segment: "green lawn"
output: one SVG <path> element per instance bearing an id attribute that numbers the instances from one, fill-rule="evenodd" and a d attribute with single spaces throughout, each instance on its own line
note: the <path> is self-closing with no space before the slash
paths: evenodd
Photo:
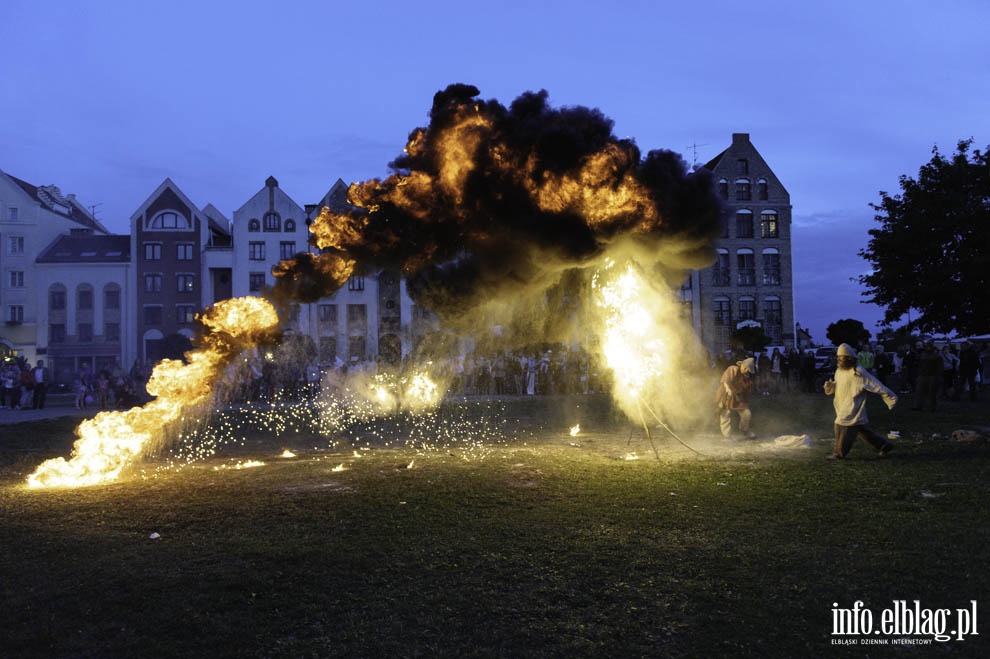
<path id="1" fill-rule="evenodd" d="M 987 656 L 987 634 L 920 647 L 832 646 L 832 607 L 863 602 L 877 617 L 897 599 L 932 609 L 988 605 L 990 446 L 944 440 L 956 428 L 990 425 L 990 405 L 949 402 L 937 413 L 873 411 L 876 430 L 901 430 L 897 451 L 882 460 L 861 443 L 846 462 L 826 462 L 832 418 L 828 398 L 795 394 L 756 401 L 754 442 L 725 443 L 708 428 L 678 433 L 700 456 L 653 428 L 658 460 L 643 429 L 623 423 L 605 402 L 594 398 L 518 400 L 449 406 L 434 430 L 444 441 L 426 442 L 424 426 L 388 425 L 387 433 L 418 433 L 416 441 L 387 443 L 371 424 L 344 433 L 283 412 L 279 424 L 223 421 L 229 441 L 217 454 L 178 469 L 157 470 L 168 458 L 144 466 L 148 476 L 98 488 L 26 490 L 23 480 L 42 460 L 71 451 L 73 421 L 63 420 L 0 426 L 0 657 L 604 657 Z M 812 448 L 771 448 L 774 436 L 808 433 Z M 214 442 L 218 431 L 199 430 L 183 442 Z M 483 442 L 458 441 L 458 428 L 484 438 Z M 235 469 L 247 459 L 264 460 L 262 467 Z M 566 429 L 579 419 L 582 433 L 570 438 Z M 277 458 L 286 447 L 297 457 Z"/>

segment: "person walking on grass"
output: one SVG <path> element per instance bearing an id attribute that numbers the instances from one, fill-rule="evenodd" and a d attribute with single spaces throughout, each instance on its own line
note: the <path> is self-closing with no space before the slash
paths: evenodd
<path id="1" fill-rule="evenodd" d="M 889 410 L 897 404 L 898 397 L 872 374 L 857 363 L 856 350 L 844 343 L 837 348 L 837 367 L 834 378 L 825 382 L 824 390 L 827 395 L 834 396 L 833 403 L 836 414 L 834 425 L 835 441 L 833 451 L 828 459 L 844 459 L 849 452 L 855 439 L 859 437 L 879 451 L 881 458 L 893 449 L 893 443 L 877 434 L 867 427 L 868 420 L 866 410 L 867 393 L 873 393 L 881 396 Z"/>

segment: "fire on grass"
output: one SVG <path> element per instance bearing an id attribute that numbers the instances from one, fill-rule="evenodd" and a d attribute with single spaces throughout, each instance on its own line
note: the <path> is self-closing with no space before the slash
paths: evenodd
<path id="1" fill-rule="evenodd" d="M 187 363 L 176 360 L 164 360 L 157 364 L 147 386 L 148 392 L 156 398 L 145 405 L 124 411 L 107 411 L 81 423 L 75 432 L 79 438 L 75 443 L 72 456 L 68 461 L 60 457 L 43 462 L 27 479 L 30 488 L 87 486 L 115 481 L 128 466 L 154 443 L 165 426 L 182 418 L 188 412 L 211 401 L 213 389 L 221 370 L 243 349 L 269 340 L 278 323 L 277 313 L 270 303 L 258 297 L 245 297 L 221 301 L 199 317 L 206 329 L 200 348 L 186 353 Z"/>

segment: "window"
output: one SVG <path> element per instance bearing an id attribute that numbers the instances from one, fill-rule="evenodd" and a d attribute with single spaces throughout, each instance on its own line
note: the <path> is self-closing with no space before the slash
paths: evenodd
<path id="1" fill-rule="evenodd" d="M 349 304 L 347 307 L 347 315 L 348 329 L 354 331 L 365 331 L 367 327 L 367 306 L 362 304 L 356 305 Z"/>
<path id="2" fill-rule="evenodd" d="M 13 270 L 9 272 L 9 288 L 20 288 L 24 287 L 24 272 L 22 271 Z"/>
<path id="3" fill-rule="evenodd" d="M 745 297 L 740 299 L 739 304 L 739 320 L 756 320 L 756 303 L 753 298 Z"/>
<path id="4" fill-rule="evenodd" d="M 731 310 L 729 298 L 724 297 L 719 297 L 714 299 L 713 304 L 714 325 L 727 326 L 731 324 Z"/>
<path id="5" fill-rule="evenodd" d="M 177 246 L 177 260 L 181 261 L 192 260 L 193 258 L 193 243 L 179 243 Z"/>
<path id="6" fill-rule="evenodd" d="M 79 323 L 77 326 L 77 335 L 79 343 L 91 343 L 93 340 L 93 325 L 90 323 Z"/>
<path id="7" fill-rule="evenodd" d="M 144 248 L 145 260 L 161 260 L 162 256 L 162 243 L 145 243 Z"/>
<path id="8" fill-rule="evenodd" d="M 736 214 L 736 238 L 753 238 L 753 213 L 748 210 L 739 210 Z"/>
<path id="9" fill-rule="evenodd" d="M 780 255 L 774 250 L 767 250 L 762 253 L 763 261 L 763 284 L 770 286 L 779 286 L 781 283 L 781 270 Z"/>
<path id="10" fill-rule="evenodd" d="M 296 253 L 296 243 L 293 241 L 282 241 L 280 244 L 280 260 L 286 260 L 291 259 Z"/>
<path id="11" fill-rule="evenodd" d="M 292 218 L 285 220 L 284 228 L 285 232 L 296 232 L 296 223 Z"/>
<path id="12" fill-rule="evenodd" d="M 195 284 L 194 275 L 190 274 L 179 274 L 176 276 L 177 282 L 177 292 L 181 293 L 194 292 L 195 288 Z"/>
<path id="13" fill-rule="evenodd" d="M 281 231 L 281 219 L 278 213 L 271 211 L 264 215 L 263 222 L 264 232 Z"/>
<path id="14" fill-rule="evenodd" d="M 751 201 L 751 185 L 749 179 L 737 179 L 735 183 L 736 189 L 736 201 Z"/>
<path id="15" fill-rule="evenodd" d="M 8 220 L 14 222 L 18 221 L 18 207 L 8 207 Z"/>
<path id="16" fill-rule="evenodd" d="M 104 309 L 120 309 L 120 288 L 108 288 L 110 287 L 104 289 Z"/>
<path id="17" fill-rule="evenodd" d="M 11 323 L 22 323 L 24 319 L 24 309 L 23 305 L 9 305 L 7 309 L 7 321 Z"/>
<path id="18" fill-rule="evenodd" d="M 177 315 L 177 322 L 180 324 L 192 324 L 195 320 L 195 307 L 192 305 L 177 305 L 176 309 Z"/>
<path id="19" fill-rule="evenodd" d="M 758 190 L 758 199 L 764 201 L 768 200 L 768 182 L 764 179 L 760 179 L 757 184 Z"/>
<path id="20" fill-rule="evenodd" d="M 66 292 L 63 287 L 50 290 L 49 297 L 49 310 L 55 311 L 60 310 L 64 310 L 66 307 Z"/>
<path id="21" fill-rule="evenodd" d="M 162 211 L 153 217 L 146 226 L 147 229 L 158 230 L 173 230 L 177 229 L 182 230 L 189 229 L 191 226 L 189 219 L 173 211 Z"/>
<path id="22" fill-rule="evenodd" d="M 159 273 L 152 274 L 146 274 L 144 277 L 144 291 L 147 293 L 157 293 L 161 292 L 162 288 L 163 275 Z"/>
<path id="23" fill-rule="evenodd" d="M 162 324 L 163 313 L 162 312 L 162 306 L 158 305 L 148 305 L 143 308 L 143 317 L 145 325 L 158 325 Z"/>
<path id="24" fill-rule="evenodd" d="M 260 232 L 260 221 L 255 218 L 251 218 L 248 223 L 248 232 Z"/>
<path id="25" fill-rule="evenodd" d="M 737 254 L 737 286 L 755 286 L 755 274 L 754 255 L 751 250 L 740 250 Z"/>
<path id="26" fill-rule="evenodd" d="M 261 261 L 265 260 L 265 242 L 249 242 L 249 260 Z"/>
<path id="27" fill-rule="evenodd" d="M 108 322 L 104 327 L 104 341 L 112 343 L 118 343 L 120 340 L 120 324 Z"/>
<path id="28" fill-rule="evenodd" d="M 253 272 L 249 274 L 249 292 L 259 292 L 265 287 L 265 273 L 261 272 Z"/>
<path id="29" fill-rule="evenodd" d="M 730 260 L 728 251 L 719 248 L 717 254 L 717 258 L 712 270 L 712 284 L 715 286 L 730 286 Z"/>
<path id="30" fill-rule="evenodd" d="M 353 276 L 348 279 L 348 291 L 364 291 L 364 276 Z"/>
<path id="31" fill-rule="evenodd" d="M 49 344 L 61 344 L 65 342 L 66 338 L 66 328 L 65 324 L 57 323 L 59 324 L 50 324 L 49 329 Z"/>
<path id="32" fill-rule="evenodd" d="M 728 182 L 725 178 L 718 180 L 718 190 L 719 196 L 723 199 L 728 199 Z"/>
<path id="33" fill-rule="evenodd" d="M 77 292 L 77 306 L 78 310 L 88 311 L 93 309 L 93 292 L 91 288 L 86 287 L 84 288 L 80 288 Z"/>
<path id="34" fill-rule="evenodd" d="M 778 326 L 782 324 L 782 309 L 780 300 L 776 298 L 769 298 L 764 301 L 764 316 L 765 322 L 769 325 L 776 325 Z"/>
<path id="35" fill-rule="evenodd" d="M 761 237 L 767 239 L 767 238 L 774 239 L 779 238 L 779 228 L 776 211 L 769 210 L 761 212 L 760 220 L 761 228 Z"/>
<path id="36" fill-rule="evenodd" d="M 334 325 L 337 323 L 337 306 L 333 304 L 320 304 L 318 307 L 318 316 L 319 322 Z"/>
<path id="37" fill-rule="evenodd" d="M 22 255 L 25 251 L 24 236 L 8 236 L 8 255 Z"/>
<path id="38" fill-rule="evenodd" d="M 748 159 L 737 159 L 736 164 L 736 175 L 745 175 L 749 174 L 748 165 Z"/>

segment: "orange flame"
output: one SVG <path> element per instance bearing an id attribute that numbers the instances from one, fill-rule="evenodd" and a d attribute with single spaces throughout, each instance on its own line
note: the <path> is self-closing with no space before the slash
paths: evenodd
<path id="1" fill-rule="evenodd" d="M 199 317 L 209 331 L 203 340 L 204 346 L 186 354 L 187 363 L 167 359 L 157 364 L 147 385 L 148 393 L 157 397 L 146 405 L 121 412 L 115 411 L 103 412 L 81 423 L 75 431 L 78 437 L 70 461 L 60 457 L 42 463 L 27 479 L 30 488 L 87 486 L 112 482 L 160 436 L 163 427 L 181 418 L 186 411 L 208 402 L 221 369 L 242 349 L 266 339 L 279 321 L 274 307 L 265 300 L 255 297 L 244 297 L 219 302 Z"/>

